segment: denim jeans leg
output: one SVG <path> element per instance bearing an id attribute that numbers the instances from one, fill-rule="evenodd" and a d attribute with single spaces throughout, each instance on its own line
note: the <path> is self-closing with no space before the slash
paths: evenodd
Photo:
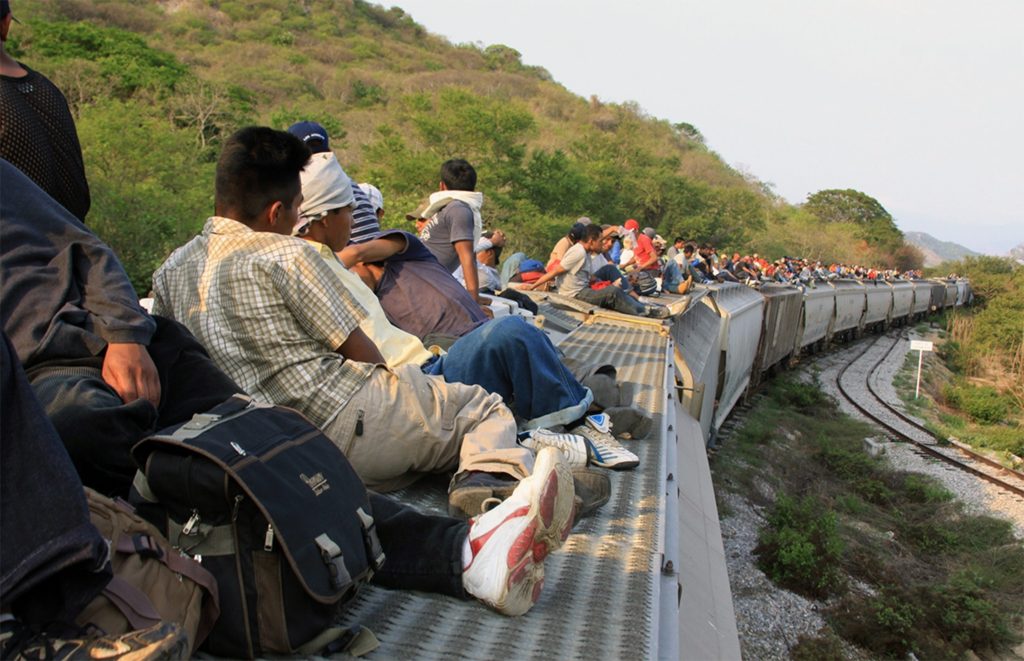
<path id="1" fill-rule="evenodd" d="M 525 428 L 563 424 L 581 418 L 589 407 L 592 397 L 588 389 L 581 385 L 563 364 L 555 348 L 545 334 L 519 317 L 503 317 L 488 322 L 460 339 L 450 347 L 447 354 L 432 364 L 426 371 L 431 374 L 443 375 L 446 381 L 479 385 L 489 392 L 501 395 Z"/>
<path id="2" fill-rule="evenodd" d="M 82 609 L 110 580 L 106 543 L 91 523 L 81 483 L 57 433 L 38 403 L 5 334 L 0 343 L 0 486 L 0 610 L 12 610 L 18 619 L 35 628 L 57 621 L 71 622 Z"/>
<path id="3" fill-rule="evenodd" d="M 663 270 L 662 281 L 662 290 L 666 292 L 676 293 L 683 280 L 679 266 L 674 260 L 670 260 L 665 266 Z"/>
<path id="4" fill-rule="evenodd" d="M 461 598 L 467 597 L 462 581 L 462 548 L 468 532 L 468 523 L 449 517 L 423 514 L 388 497 L 370 491 L 370 501 L 378 535 L 386 560 L 381 570 L 374 575 L 372 582 L 383 587 L 433 592 Z"/>
<path id="5" fill-rule="evenodd" d="M 593 275 L 598 280 L 607 280 L 620 287 L 627 295 L 631 290 L 631 286 L 627 277 L 613 264 L 607 264 L 597 270 Z"/>
<path id="6" fill-rule="evenodd" d="M 626 314 L 644 316 L 646 309 L 644 304 L 624 293 L 619 287 L 612 285 L 599 290 L 585 289 L 576 294 L 576 298 L 592 304 Z"/>

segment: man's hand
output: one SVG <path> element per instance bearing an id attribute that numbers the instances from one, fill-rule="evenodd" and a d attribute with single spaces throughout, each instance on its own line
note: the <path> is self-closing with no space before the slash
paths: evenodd
<path id="1" fill-rule="evenodd" d="M 161 390 L 159 377 L 155 366 L 145 346 L 132 343 L 109 343 L 106 350 L 101 373 L 103 379 L 120 397 L 127 404 L 139 399 L 146 399 L 156 406 L 160 404 Z"/>

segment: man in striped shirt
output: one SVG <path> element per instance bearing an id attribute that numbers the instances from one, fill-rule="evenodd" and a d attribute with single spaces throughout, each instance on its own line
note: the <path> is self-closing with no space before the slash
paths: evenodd
<path id="1" fill-rule="evenodd" d="M 355 200 L 352 211 L 353 220 L 351 234 L 349 242 L 353 244 L 359 244 L 376 238 L 381 234 L 381 230 L 376 208 L 365 190 L 350 179 L 350 183 Z M 326 129 L 318 123 L 310 121 L 301 121 L 289 127 L 288 132 L 303 140 L 312 153 L 330 152 L 329 139 Z"/>

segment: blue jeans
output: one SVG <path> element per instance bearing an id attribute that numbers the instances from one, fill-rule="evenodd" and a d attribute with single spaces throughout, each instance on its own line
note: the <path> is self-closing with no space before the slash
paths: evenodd
<path id="1" fill-rule="evenodd" d="M 563 364 L 556 349 L 545 334 L 519 317 L 503 317 L 489 321 L 461 338 L 450 347 L 447 354 L 424 366 L 424 373 L 443 376 L 446 381 L 479 385 L 489 392 L 499 394 L 521 422 L 520 428 L 530 429 L 568 423 L 583 418 L 592 402 L 592 393 L 579 383 Z"/>
<path id="2" fill-rule="evenodd" d="M 576 294 L 576 298 L 585 302 L 622 313 L 641 316 L 645 316 L 647 308 L 644 304 L 625 293 L 622 289 L 615 285 L 611 285 L 598 290 L 587 288 Z"/>
<path id="3" fill-rule="evenodd" d="M 597 280 L 606 280 L 619 287 L 628 294 L 631 289 L 628 278 L 613 264 L 607 264 L 594 272 L 593 277 Z"/>

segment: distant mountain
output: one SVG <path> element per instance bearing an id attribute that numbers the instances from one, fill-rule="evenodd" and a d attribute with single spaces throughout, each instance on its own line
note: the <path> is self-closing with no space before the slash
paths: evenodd
<path id="1" fill-rule="evenodd" d="M 904 232 L 905 241 L 919 248 L 925 255 L 924 266 L 934 266 L 949 261 L 957 261 L 969 256 L 976 256 L 980 254 L 956 243 L 940 240 L 924 232 Z M 1024 252 L 1024 245 L 1017 248 Z"/>
<path id="2" fill-rule="evenodd" d="M 1009 251 L 1009 256 L 1013 259 L 1022 264 L 1024 264 L 1024 242 L 1016 246 Z"/>

